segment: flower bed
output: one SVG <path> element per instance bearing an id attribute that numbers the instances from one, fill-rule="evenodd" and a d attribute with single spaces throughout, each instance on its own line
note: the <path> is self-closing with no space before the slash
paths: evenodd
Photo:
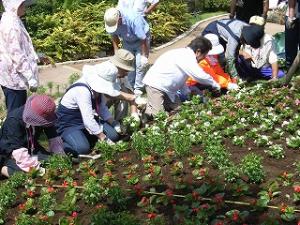
<path id="1" fill-rule="evenodd" d="M 299 201 L 300 197 L 300 157 L 298 153 L 300 145 L 300 118 L 299 114 L 300 90 L 271 87 L 277 84 L 266 83 L 243 89 L 239 93 L 229 94 L 200 105 L 198 97 L 184 104 L 179 113 L 170 117 L 160 114 L 152 124 L 138 131 L 135 122 L 128 120 L 124 122 L 133 130 L 132 141 L 119 143 L 113 146 L 98 143 L 95 151 L 102 154 L 101 160 L 86 160 L 74 165 L 68 157 L 54 156 L 46 163 L 47 173 L 41 179 L 34 170 L 29 175 L 19 174 L 2 183 L 0 190 L 0 217 L 5 224 L 145 224 L 215 224 L 296 224 L 300 219 Z"/>

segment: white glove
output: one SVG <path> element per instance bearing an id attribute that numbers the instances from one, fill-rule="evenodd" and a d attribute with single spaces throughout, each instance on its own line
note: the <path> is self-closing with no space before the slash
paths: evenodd
<path id="1" fill-rule="evenodd" d="M 144 97 L 139 96 L 135 98 L 135 103 L 140 106 L 142 105 L 146 105 L 147 103 L 147 99 Z"/>
<path id="2" fill-rule="evenodd" d="M 115 145 L 115 144 L 111 139 L 107 138 L 105 140 L 107 144 L 111 145 Z"/>
<path id="3" fill-rule="evenodd" d="M 132 119 L 133 117 L 135 121 L 140 122 L 140 118 L 138 113 L 134 112 L 136 113 L 132 113 L 131 115 Z"/>
<path id="4" fill-rule="evenodd" d="M 143 55 L 141 55 L 141 60 L 140 58 L 141 64 L 141 68 L 144 69 L 145 69 L 148 64 L 148 58 Z"/>
<path id="5" fill-rule="evenodd" d="M 228 90 L 238 90 L 239 88 L 239 86 L 237 84 L 233 83 L 229 83 L 227 87 Z"/>
<path id="6" fill-rule="evenodd" d="M 217 83 L 216 82 L 214 87 L 213 85 L 213 89 L 217 91 L 220 91 L 221 90 L 221 86 Z"/>
<path id="7" fill-rule="evenodd" d="M 114 121 L 112 125 L 113 125 L 113 127 L 117 133 L 122 133 L 121 126 L 119 122 L 118 121 Z"/>

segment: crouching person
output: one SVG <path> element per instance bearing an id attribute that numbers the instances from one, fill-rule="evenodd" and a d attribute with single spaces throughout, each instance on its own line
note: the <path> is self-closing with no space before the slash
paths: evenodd
<path id="1" fill-rule="evenodd" d="M 133 71 L 133 66 L 134 56 L 128 51 L 120 48 L 112 58 L 108 61 L 93 66 L 85 65 L 82 71 L 82 77 L 67 89 L 59 104 L 57 112 L 58 119 L 57 126 L 57 130 L 63 139 L 65 152 L 71 154 L 76 157 L 81 154 L 88 154 L 94 146 L 98 140 L 102 141 L 115 142 L 119 140 L 120 124 L 114 120 L 106 104 L 107 98 L 116 97 L 132 102 L 134 101 L 134 96 L 126 93 L 120 92 L 120 87 L 117 82 L 117 78 L 125 77 L 129 71 Z"/>
<path id="2" fill-rule="evenodd" d="M 278 63 L 278 59 L 275 48 L 273 36 L 264 33 L 264 29 L 262 25 L 257 25 L 253 24 L 251 30 L 249 26 L 242 29 L 242 35 L 241 37 L 242 41 L 242 45 L 239 51 L 239 53 L 237 65 L 237 69 L 240 77 L 245 80 L 250 81 L 261 79 L 268 80 L 276 80 L 283 77 L 285 75 L 283 71 L 279 69 Z M 262 23 L 265 21 L 261 18 Z M 257 15 L 255 18 L 259 18 Z"/>
<path id="3" fill-rule="evenodd" d="M 0 131 L 0 155 L 2 163 L 0 164 L 1 170 L 1 174 L 7 177 L 11 176 L 15 171 L 22 171 L 29 172 L 30 168 L 34 168 L 44 172 L 44 170 L 40 165 L 40 161 L 46 159 L 52 153 L 64 153 L 62 142 L 61 138 L 57 134 L 54 124 L 56 118 L 55 111 L 56 107 L 54 101 L 46 95 L 37 95 L 29 97 L 24 106 L 17 108 L 7 115 L 7 117 Z M 44 131 L 49 141 L 49 151 L 46 151 L 38 142 L 38 138 Z"/>
<path id="4" fill-rule="evenodd" d="M 177 91 L 183 88 L 187 79 L 190 76 L 198 82 L 205 85 L 210 86 L 214 89 L 220 90 L 220 85 L 214 81 L 212 77 L 201 69 L 198 64 L 207 54 L 212 47 L 212 45 L 209 40 L 203 37 L 197 37 L 185 48 L 174 49 L 167 52 L 160 56 L 146 74 L 143 81 L 146 85 L 147 99 L 147 104 L 145 114 L 149 119 L 153 116 L 159 113 L 159 111 L 171 111 L 179 107 L 180 101 Z"/>

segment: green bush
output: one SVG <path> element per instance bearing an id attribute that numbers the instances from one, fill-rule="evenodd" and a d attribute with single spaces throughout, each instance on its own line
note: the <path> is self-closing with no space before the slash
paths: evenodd
<path id="1" fill-rule="evenodd" d="M 229 9 L 231 0 L 204 0 L 202 4 L 203 10 L 215 11 L 216 10 L 227 10 Z"/>
<path id="2" fill-rule="evenodd" d="M 121 225 L 119 224 L 126 225 L 136 225 L 140 224 L 136 218 L 132 215 L 126 212 L 121 212 L 115 213 L 106 209 L 102 208 L 103 209 L 99 209 L 97 213 L 94 214 L 91 221 L 91 225 Z"/>
<path id="3" fill-rule="evenodd" d="M 94 4 L 85 4 L 73 10 L 61 10 L 52 14 L 48 12 L 52 10 L 58 10 L 53 5 L 53 9 L 47 8 L 44 13 L 37 14 L 29 13 L 26 20 L 28 30 L 32 38 L 35 48 L 38 52 L 42 52 L 51 57 L 56 61 L 60 61 L 75 60 L 89 58 L 94 58 L 101 52 L 112 52 L 112 48 L 111 37 L 105 30 L 103 18 L 105 10 L 109 7 L 113 6 L 114 1 L 107 2 L 101 1 L 100 3 Z M 168 41 L 186 30 L 190 27 L 190 16 L 187 11 L 187 5 L 183 1 L 177 0 L 173 1 L 167 0 L 161 2 L 158 8 L 149 18 L 151 26 L 152 38 L 152 45 L 157 45 Z M 33 10 L 39 11 L 38 6 L 34 6 Z M 42 7 L 47 7 L 46 1 Z M 93 2 L 91 0 L 87 2 Z"/>

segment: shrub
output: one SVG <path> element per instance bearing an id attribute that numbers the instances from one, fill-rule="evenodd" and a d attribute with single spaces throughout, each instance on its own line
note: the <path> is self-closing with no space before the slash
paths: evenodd
<path id="1" fill-rule="evenodd" d="M 202 6 L 204 10 L 214 11 L 217 10 L 227 10 L 229 9 L 231 0 L 204 0 L 202 4 L 204 5 Z"/>
<path id="2" fill-rule="evenodd" d="M 262 164 L 262 157 L 257 155 L 253 153 L 249 153 L 251 154 L 248 154 L 242 159 L 241 164 L 241 168 L 243 173 L 248 176 L 250 182 L 258 183 L 262 181 L 265 175 Z"/>
<path id="3" fill-rule="evenodd" d="M 105 10 L 109 7 L 113 6 L 113 2 L 86 1 L 82 1 L 89 4 L 84 4 L 80 3 L 79 6 L 69 9 L 57 11 L 58 8 L 62 8 L 61 3 L 57 3 L 58 6 L 53 5 L 47 6 L 48 2 L 41 4 L 45 8 L 38 9 L 39 5 L 35 6 L 29 14 L 26 19 L 27 28 L 32 38 L 33 44 L 38 52 L 42 52 L 51 57 L 56 61 L 60 61 L 75 60 L 87 58 L 94 58 L 102 52 L 112 52 L 111 36 L 106 32 L 103 19 Z M 150 15 L 149 18 L 151 25 L 152 38 L 153 46 L 167 41 L 175 37 L 186 30 L 190 27 L 190 16 L 187 11 L 187 5 L 183 2 L 179 0 L 173 1 L 170 0 L 161 2 L 157 10 Z M 77 1 L 73 1 L 76 6 Z M 91 3 L 98 2 L 100 3 L 90 4 Z"/>
<path id="4" fill-rule="evenodd" d="M 115 213 L 106 209 L 102 208 L 103 209 L 99 209 L 99 211 L 93 215 L 91 222 L 91 225 L 121 225 L 119 224 L 126 225 L 138 225 L 140 224 L 137 219 L 133 216 L 126 212 Z"/>

